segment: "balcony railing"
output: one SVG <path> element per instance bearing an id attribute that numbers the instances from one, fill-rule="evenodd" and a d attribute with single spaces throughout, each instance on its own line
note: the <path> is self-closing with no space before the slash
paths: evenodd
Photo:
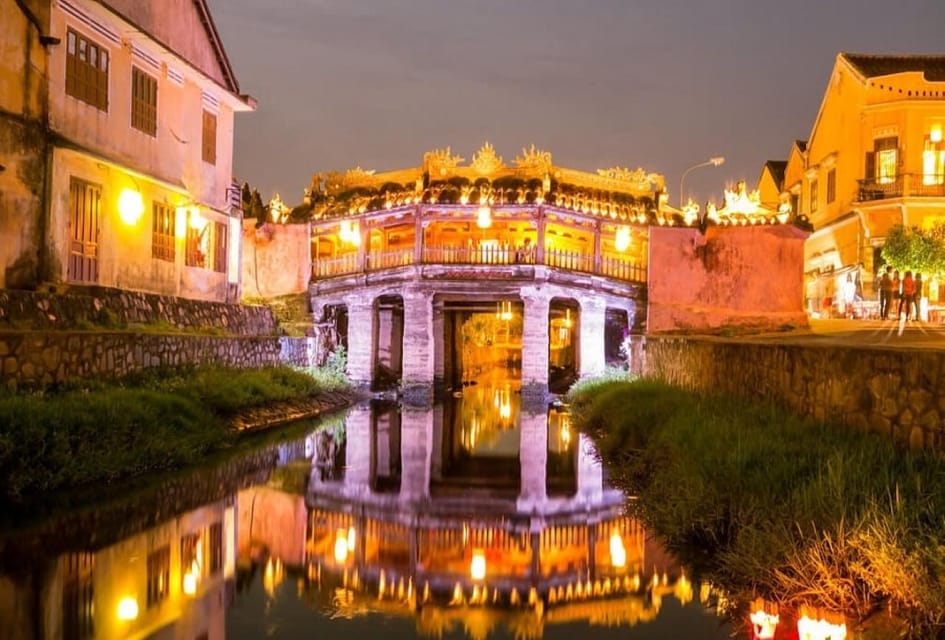
<path id="1" fill-rule="evenodd" d="M 422 264 L 481 265 L 505 266 L 519 264 L 543 264 L 547 266 L 565 270 L 603 276 L 623 281 L 642 282 L 646 281 L 646 268 L 628 258 L 605 256 L 599 258 L 579 252 L 548 248 L 544 252 L 544 260 L 539 262 L 534 248 L 526 250 L 503 246 L 460 247 L 452 246 L 423 246 Z M 358 254 L 352 253 L 340 257 L 315 259 L 312 266 L 312 279 L 317 280 L 362 272 L 361 261 Z M 363 272 L 378 271 L 414 264 L 414 251 L 410 248 L 392 251 L 368 253 L 363 256 Z"/>
<path id="2" fill-rule="evenodd" d="M 941 175 L 901 174 L 891 178 L 872 178 L 864 180 L 859 180 L 858 198 L 861 202 L 904 197 L 945 197 L 945 178 Z"/>

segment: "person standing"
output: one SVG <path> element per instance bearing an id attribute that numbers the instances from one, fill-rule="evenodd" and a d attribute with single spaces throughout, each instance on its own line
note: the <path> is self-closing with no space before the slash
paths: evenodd
<path id="1" fill-rule="evenodd" d="M 902 289 L 900 295 L 900 299 L 898 307 L 898 316 L 902 317 L 903 307 L 905 305 L 905 318 L 906 322 L 910 319 L 915 291 L 915 283 L 911 271 L 906 271 L 902 281 Z"/>
<path id="2" fill-rule="evenodd" d="M 917 272 L 914 278 L 914 296 L 913 294 L 914 320 L 920 320 L 920 310 L 922 295 L 923 283 L 922 274 Z"/>
<path id="3" fill-rule="evenodd" d="M 892 271 L 892 266 L 887 266 L 882 276 L 880 283 L 880 318 L 884 320 L 888 318 L 889 309 L 892 297 L 893 288 Z"/>

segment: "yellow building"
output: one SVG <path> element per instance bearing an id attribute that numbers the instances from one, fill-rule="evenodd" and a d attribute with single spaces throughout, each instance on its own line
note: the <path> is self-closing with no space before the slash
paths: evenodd
<path id="1" fill-rule="evenodd" d="M 808 216 L 815 229 L 805 246 L 805 272 L 808 277 L 808 298 L 822 305 L 828 297 L 834 304 L 845 282 L 861 280 L 857 290 L 866 301 L 878 299 L 872 283 L 881 262 L 881 249 L 891 228 L 897 224 L 925 228 L 945 220 L 945 55 L 870 55 L 839 53 L 807 143 L 796 143 L 785 169 L 784 195 L 796 197 L 796 211 Z M 934 303 L 938 300 L 938 287 L 934 279 L 926 293 Z"/>
<path id="2" fill-rule="evenodd" d="M 241 233 L 239 192 L 232 183 L 234 113 L 254 110 L 255 100 L 241 93 L 204 0 L 149 1 L 129 0 L 27 0 L 0 3 L 0 35 L 4 44 L 0 58 L 0 252 L 0 288 L 37 288 L 48 284 L 97 285 L 216 301 L 238 300 Z"/>

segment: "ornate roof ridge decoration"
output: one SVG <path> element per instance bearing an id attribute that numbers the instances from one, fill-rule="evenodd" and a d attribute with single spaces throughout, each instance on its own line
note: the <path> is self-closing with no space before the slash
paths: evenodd
<path id="1" fill-rule="evenodd" d="M 423 158 L 423 172 L 427 174 L 432 178 L 446 176 L 455 172 L 458 167 L 466 160 L 458 155 L 454 156 L 451 152 L 451 148 L 449 145 L 444 149 L 435 149 L 424 153 Z"/>
<path id="2" fill-rule="evenodd" d="M 470 167 L 482 176 L 491 175 L 499 172 L 506 168 L 502 158 L 496 154 L 494 147 L 491 143 L 485 142 L 478 152 L 474 155 Z"/>
<path id="3" fill-rule="evenodd" d="M 597 174 L 602 177 L 621 183 L 625 183 L 635 189 L 643 191 L 650 190 L 651 186 L 661 187 L 661 175 L 651 172 L 646 172 L 641 166 L 635 170 L 627 168 L 616 166 L 609 169 L 598 169 Z"/>
<path id="4" fill-rule="evenodd" d="M 515 165 L 521 170 L 528 173 L 534 172 L 540 175 L 549 174 L 553 171 L 552 156 L 550 152 L 538 149 L 533 143 L 529 148 L 522 148 L 522 154 L 514 159 Z"/>

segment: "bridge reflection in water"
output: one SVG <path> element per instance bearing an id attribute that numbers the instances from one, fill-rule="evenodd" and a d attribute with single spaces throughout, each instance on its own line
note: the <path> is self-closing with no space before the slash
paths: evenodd
<path id="1" fill-rule="evenodd" d="M 0 535 L 0 636 L 7 638 L 290 638 L 351 633 L 359 637 L 551 637 L 556 629 L 592 629 L 594 637 L 632 627 L 634 638 L 667 637 L 730 638 L 732 629 L 707 609 L 711 597 L 648 538 L 638 522 L 626 515 L 626 496 L 608 486 L 590 440 L 573 429 L 564 406 L 522 406 L 513 382 L 471 387 L 448 403 L 424 408 L 375 403 L 323 421 L 302 439 L 284 442 L 207 469 L 175 476 L 153 489 L 106 504 L 94 512 L 64 513 L 20 536 Z"/>

